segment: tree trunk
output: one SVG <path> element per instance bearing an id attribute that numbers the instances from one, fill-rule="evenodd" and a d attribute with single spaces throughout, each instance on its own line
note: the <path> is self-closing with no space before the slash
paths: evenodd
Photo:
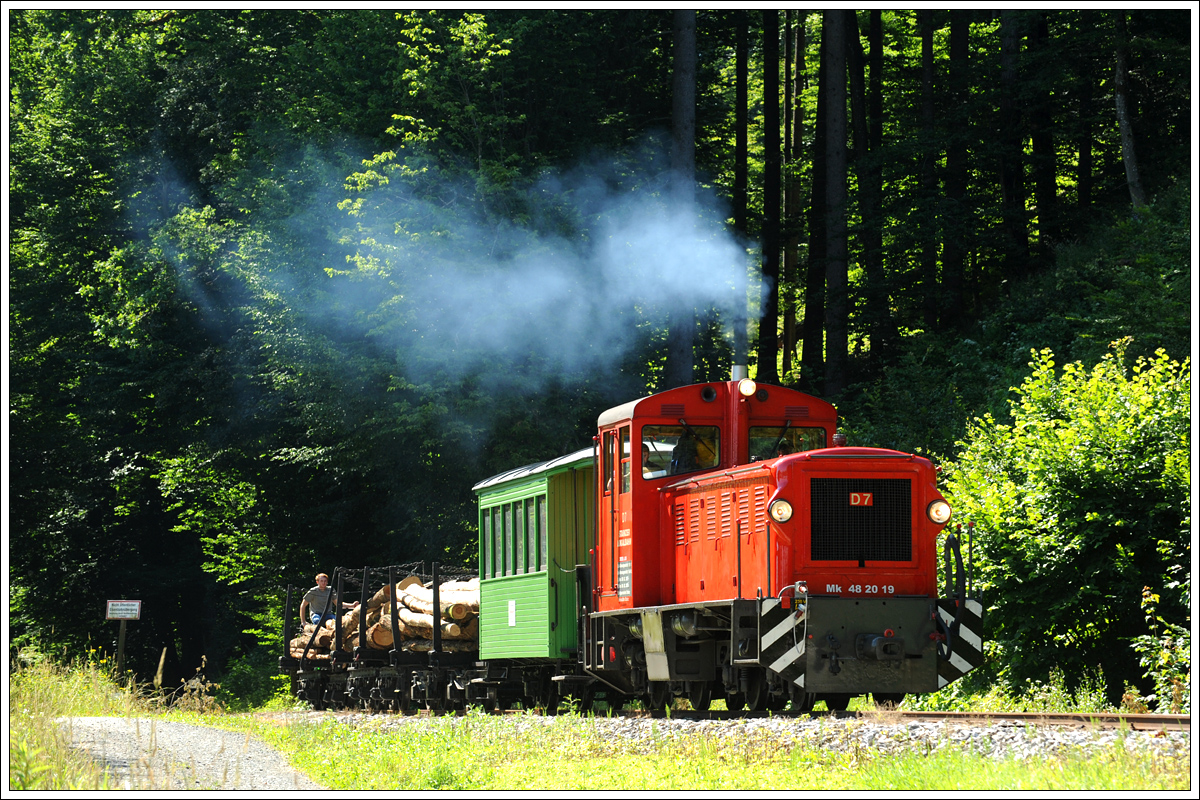
<path id="1" fill-rule="evenodd" d="M 1031 116 L 1032 162 L 1038 222 L 1040 258 L 1044 261 L 1049 258 L 1053 246 L 1060 238 L 1057 219 L 1057 194 L 1055 148 L 1053 140 L 1053 103 L 1049 92 L 1038 74 L 1031 82 L 1035 96 Z M 1050 57 L 1046 52 L 1049 48 L 1049 32 L 1046 13 L 1037 11 L 1036 22 L 1029 36 L 1029 50 L 1039 56 L 1038 61 L 1044 64 Z"/>
<path id="2" fill-rule="evenodd" d="M 696 11 L 676 10 L 674 16 L 672 131 L 672 202 L 687 225 L 692 224 L 694 213 L 696 50 Z M 675 308 L 670 311 L 668 324 L 667 353 L 661 389 L 683 386 L 693 383 L 694 366 L 695 308 Z"/>
<path id="3" fill-rule="evenodd" d="M 847 17 L 855 12 L 838 10 L 824 12 L 828 62 L 827 83 L 823 89 L 827 96 L 826 143 L 826 204 L 827 208 L 826 257 L 826 354 L 825 395 L 837 397 L 846 385 L 848 338 L 847 188 L 847 158 L 846 81 L 847 77 L 846 42 Z"/>
<path id="4" fill-rule="evenodd" d="M 1113 15 L 1116 35 L 1115 70 L 1114 88 L 1116 111 L 1120 134 L 1122 155 L 1132 203 L 1135 208 L 1147 205 L 1142 185 L 1135 146 L 1135 140 L 1129 108 L 1128 96 L 1127 31 L 1124 11 L 1115 11 Z"/>
<path id="5" fill-rule="evenodd" d="M 809 250 L 805 281 L 805 292 L 802 358 L 802 386 L 810 391 L 823 392 L 824 354 L 826 220 L 826 130 L 827 102 L 825 91 L 827 80 L 827 56 L 829 37 L 822 22 L 818 69 L 818 93 L 812 156 L 812 180 L 809 216 Z"/>
<path id="6" fill-rule="evenodd" d="M 768 384 L 779 383 L 777 363 L 778 343 L 780 253 L 779 230 L 781 192 L 779 104 L 779 28 L 777 11 L 763 11 L 763 62 L 764 152 L 762 264 L 765 297 L 759 328 L 757 381 Z"/>
<path id="7" fill-rule="evenodd" d="M 859 189 L 858 202 L 860 225 L 861 260 L 865 301 L 864 318 L 869 335 L 872 356 L 877 357 L 882 349 L 889 315 L 882 261 L 882 243 L 881 170 L 878 162 L 881 139 L 880 121 L 881 101 L 874 95 L 881 90 L 878 84 L 882 61 L 879 51 L 882 42 L 873 43 L 871 57 L 871 109 L 874 116 L 868 121 L 868 96 L 865 71 L 867 59 L 862 49 L 861 38 L 856 17 L 847 18 L 846 45 L 848 54 L 853 135 L 853 162 Z"/>
<path id="8" fill-rule="evenodd" d="M 883 50 L 882 11 L 872 9 L 869 13 L 869 82 L 868 93 L 869 149 L 872 154 L 867 171 L 869 197 L 866 202 L 870 212 L 865 214 L 867 251 L 874 254 L 877 281 L 874 281 L 872 303 L 873 311 L 871 337 L 871 352 L 885 361 L 899 335 L 891 311 L 891 289 L 887 271 L 883 236 L 884 220 L 883 197 L 883 106 L 882 98 Z"/>
<path id="9" fill-rule="evenodd" d="M 942 328 L 956 328 L 963 315 L 963 289 L 965 269 L 965 245 L 969 229 L 969 215 L 966 205 L 968 141 L 970 121 L 968 110 L 968 93 L 969 11 L 951 10 L 949 99 L 951 124 L 950 143 L 948 148 L 945 187 L 947 209 L 943 243 L 943 267 L 944 301 L 941 314 Z"/>
<path id="10" fill-rule="evenodd" d="M 1025 274 L 1029 259 L 1023 172 L 1023 153 L 1020 105 L 1017 96 L 1018 75 L 1017 67 L 1020 45 L 1019 14 L 1016 10 L 1006 9 L 1001 11 L 1000 35 L 1001 39 L 1000 110 L 1001 139 L 1000 166 L 1001 209 L 1005 242 L 1005 273 L 1018 278 Z"/>
<path id="11" fill-rule="evenodd" d="M 934 87 L 933 12 L 928 10 L 917 11 L 922 45 L 922 137 L 924 142 L 919 172 L 922 199 L 925 213 L 921 214 L 922 234 L 921 270 L 923 293 L 923 314 L 925 329 L 932 332 L 938 328 L 938 300 L 940 293 L 938 277 L 938 221 L 941 215 L 933 213 L 936 207 L 937 183 L 935 168 L 941 152 L 934 146 L 935 136 L 934 109 Z"/>
<path id="12" fill-rule="evenodd" d="M 748 15 L 746 11 L 737 11 L 735 15 L 736 24 L 735 45 L 735 154 L 733 200 L 734 229 L 743 242 L 748 239 L 747 212 L 748 156 Z M 733 307 L 736 311 L 733 321 L 733 362 L 738 365 L 747 365 L 749 357 L 746 277 L 748 264 L 740 264 L 736 272 L 740 279 L 734 286 L 735 295 Z"/>
<path id="13" fill-rule="evenodd" d="M 1077 168 L 1077 202 L 1079 210 L 1085 213 L 1090 210 L 1093 187 L 1093 106 L 1094 88 L 1091 72 L 1085 68 L 1081 79 L 1080 96 L 1080 117 L 1081 129 L 1079 133 Z"/>
<path id="14" fill-rule="evenodd" d="M 798 144 L 800 132 L 801 104 L 796 100 L 800 97 L 799 76 L 803 56 L 801 50 L 803 39 L 803 11 L 798 14 L 797 34 L 793 34 L 793 12 L 785 12 L 784 38 L 785 43 L 784 162 L 783 280 L 782 319 L 782 368 L 781 377 L 785 383 L 790 382 L 796 351 L 796 305 L 799 213 L 798 204 Z"/>

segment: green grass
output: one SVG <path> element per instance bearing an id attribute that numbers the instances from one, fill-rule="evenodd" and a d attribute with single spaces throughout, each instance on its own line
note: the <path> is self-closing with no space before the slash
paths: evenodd
<path id="1" fill-rule="evenodd" d="M 112 788 L 105 773 L 86 756 L 70 748 L 65 735 L 52 721 L 58 716 L 131 716 L 148 713 L 148 708 L 134 688 L 119 685 L 112 678 L 107 661 L 93 659 L 65 668 L 30 651 L 23 653 L 13 666 L 10 678 L 9 750 L 10 790 L 63 790 Z"/>
<path id="2" fill-rule="evenodd" d="M 1086 789 L 1181 790 L 1189 788 L 1189 766 L 1186 759 L 1161 758 L 1142 753 L 1130 755 L 1119 742 L 1104 750 L 1024 761 L 982 757 L 955 749 L 887 755 L 866 747 L 843 753 L 802 746 L 786 746 L 765 732 L 730 738 L 695 736 L 682 741 L 660 736 L 636 743 L 605 735 L 585 718 L 567 714 L 549 721 L 471 714 L 465 717 L 421 718 L 384 730 L 376 720 L 351 727 L 331 719 L 275 724 L 244 716 L 224 717 L 218 724 L 250 732 L 277 748 L 313 780 L 332 789 L 356 790 L 393 789 L 634 791 L 639 790 L 802 790 L 816 785 L 831 789 L 1029 789 L 1062 790 Z"/>
<path id="3" fill-rule="evenodd" d="M 637 742 L 607 735 L 587 718 L 568 713 L 549 720 L 519 715 L 496 717 L 474 712 L 463 717 L 413 718 L 385 728 L 377 718 L 350 727 L 327 716 L 287 718 L 221 713 L 208 700 L 187 697 L 168 710 L 146 692 L 114 682 L 105 664 L 90 662 L 63 667 L 38 659 L 15 663 L 11 679 L 10 789 L 59 789 L 111 788 L 103 772 L 85 757 L 71 750 L 52 719 L 62 716 L 147 716 L 243 731 L 275 747 L 311 779 L 332 789 L 365 791 L 373 789 L 538 790 L 632 791 L 637 790 L 799 790 L 819 786 L 826 789 L 995 790 L 1185 790 L 1191 788 L 1188 759 L 1127 753 L 1120 743 L 1085 757 L 1081 752 L 1027 761 L 981 757 L 954 749 L 889 755 L 864 747 L 843 754 L 804 745 L 788 746 L 764 732 L 724 738 L 698 735 L 679 740 L 656 734 Z M 999 705 L 1001 692 L 996 697 L 973 697 L 980 707 Z M 953 704 L 969 707 L 973 698 L 957 697 Z"/>

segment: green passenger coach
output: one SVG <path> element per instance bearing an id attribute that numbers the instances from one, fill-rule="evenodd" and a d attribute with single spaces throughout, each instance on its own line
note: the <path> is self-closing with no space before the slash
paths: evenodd
<path id="1" fill-rule="evenodd" d="M 589 448 L 551 460 L 502 473 L 473 486 L 479 500 L 480 652 L 481 659 L 574 659 L 578 648 L 577 609 L 575 566 L 586 562 L 589 549 L 593 546 L 593 450 Z"/>

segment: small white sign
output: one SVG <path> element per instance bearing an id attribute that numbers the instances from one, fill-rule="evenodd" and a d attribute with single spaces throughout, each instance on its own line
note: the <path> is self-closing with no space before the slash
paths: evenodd
<path id="1" fill-rule="evenodd" d="M 138 600 L 107 600 L 107 614 L 106 619 L 111 620 L 140 620 L 140 614 L 142 601 Z"/>
<path id="2" fill-rule="evenodd" d="M 508 605 L 508 624 L 511 628 L 516 626 L 516 600 L 509 600 Z"/>

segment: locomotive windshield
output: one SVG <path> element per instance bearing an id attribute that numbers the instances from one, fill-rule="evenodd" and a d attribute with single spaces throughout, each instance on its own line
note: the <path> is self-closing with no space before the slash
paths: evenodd
<path id="1" fill-rule="evenodd" d="M 749 427 L 749 458 L 751 462 L 770 459 L 783 455 L 826 447 L 825 430 L 819 427 L 794 427 L 785 425 L 765 427 Z"/>
<path id="2" fill-rule="evenodd" d="M 665 425 L 648 425 L 642 428 L 642 475 L 646 480 L 714 468 L 719 464 L 720 437 L 719 428 L 715 426 Z"/>

